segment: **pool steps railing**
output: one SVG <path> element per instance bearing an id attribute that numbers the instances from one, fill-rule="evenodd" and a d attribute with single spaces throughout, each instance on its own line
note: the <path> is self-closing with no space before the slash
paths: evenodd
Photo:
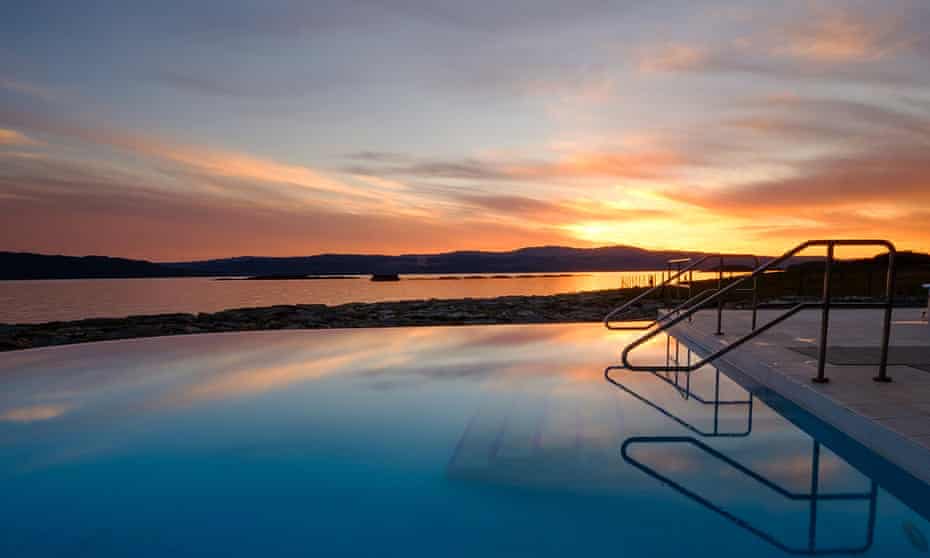
<path id="1" fill-rule="evenodd" d="M 651 287 L 608 313 L 603 320 L 606 327 L 612 330 L 646 330 L 679 312 L 701 304 L 704 297 L 716 293 L 723 287 L 725 258 L 747 259 L 752 257 L 755 267 L 759 267 L 759 257 L 752 255 L 728 255 L 722 254 L 708 254 L 692 261 L 692 258 L 676 258 L 667 260 L 667 268 L 663 275 L 663 281 Z M 622 320 L 622 316 L 628 312 L 639 302 L 660 291 L 666 304 L 670 303 L 668 293 L 673 289 L 677 290 L 681 288 L 687 289 L 687 298 L 667 313 L 652 320 L 636 320 L 632 322 Z M 715 259 L 717 260 L 718 280 L 717 288 L 709 288 L 693 294 L 693 274 L 695 270 L 700 271 L 702 266 Z M 757 309 L 757 280 L 754 280 L 751 288 L 738 290 L 742 292 L 752 292 L 752 323 L 755 328 Z M 718 304 L 718 329 L 722 324 L 723 306 Z"/>
<path id="2" fill-rule="evenodd" d="M 722 263 L 721 268 L 720 287 L 711 295 L 694 302 L 690 299 L 684 304 L 670 310 L 645 327 L 628 329 L 647 329 L 646 333 L 626 346 L 621 353 L 622 367 L 631 371 L 658 372 L 692 372 L 712 362 L 805 309 L 821 308 L 821 330 L 819 346 L 817 375 L 811 379 L 816 383 L 825 383 L 829 381 L 825 374 L 830 308 L 883 308 L 884 312 L 878 373 L 873 379 L 877 382 L 891 382 L 887 369 L 894 293 L 896 248 L 890 241 L 873 239 L 833 239 L 829 240 L 810 240 L 800 244 L 778 257 L 758 266 L 751 273 L 734 278 L 726 287 L 722 285 Z M 726 296 L 738 290 L 739 285 L 751 280 L 755 286 L 759 277 L 790 259 L 806 249 L 815 246 L 826 246 L 822 299 L 816 302 L 800 302 L 761 326 L 755 324 L 756 303 L 753 310 L 753 322 L 750 332 L 744 335 L 697 361 L 683 366 L 679 363 L 670 366 L 631 364 L 629 356 L 632 351 L 660 334 L 669 330 L 685 320 L 690 320 L 697 311 L 712 303 L 717 303 L 717 335 L 723 335 L 723 307 Z M 836 246 L 881 246 L 887 250 L 888 264 L 886 276 L 886 293 L 883 301 L 875 303 L 837 303 L 831 301 L 832 281 L 832 270 Z M 627 329 L 610 323 L 611 318 L 656 289 L 651 289 L 607 315 L 604 321 L 607 329 Z M 674 278 L 705 261 L 709 257 L 703 257 L 670 278 Z"/>

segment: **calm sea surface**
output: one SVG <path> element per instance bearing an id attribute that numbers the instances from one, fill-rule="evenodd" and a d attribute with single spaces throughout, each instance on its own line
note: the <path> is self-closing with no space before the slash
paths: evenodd
<path id="1" fill-rule="evenodd" d="M 180 312 L 212 312 L 232 308 L 267 306 L 281 304 L 329 304 L 437 298 L 492 297 L 510 295 L 544 295 L 616 288 L 648 284 L 650 276 L 658 278 L 662 272 L 593 272 L 556 277 L 540 274 L 500 277 L 485 274 L 445 276 L 456 279 L 441 279 L 434 275 L 406 275 L 398 282 L 371 282 L 367 276 L 351 279 L 301 280 L 218 280 L 210 278 L 90 279 L 68 280 L 0 281 L 0 323 L 34 323 L 59 320 Z M 695 273 L 695 279 L 712 276 L 712 273 Z"/>

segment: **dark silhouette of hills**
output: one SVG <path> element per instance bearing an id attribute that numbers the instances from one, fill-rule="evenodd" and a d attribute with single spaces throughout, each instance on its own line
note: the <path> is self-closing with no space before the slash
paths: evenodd
<path id="1" fill-rule="evenodd" d="M 664 268 L 669 258 L 698 256 L 700 252 L 664 251 L 652 251 L 630 246 L 616 246 L 596 248 L 575 248 L 555 246 L 525 248 L 506 252 L 462 251 L 434 254 L 414 254 L 394 256 L 377 255 L 329 254 L 304 257 L 273 258 L 269 257 L 244 257 L 193 262 L 179 262 L 165 265 L 199 274 L 226 275 L 262 275 L 291 273 L 322 274 L 503 273 L 610 271 L 654 270 Z"/>
<path id="2" fill-rule="evenodd" d="M 99 256 L 76 257 L 59 255 L 46 255 L 30 253 L 0 252 L 0 279 L 6 280 L 17 279 L 55 279 L 78 278 L 122 278 L 182 276 L 187 274 L 185 271 L 147 261 Z"/>
<path id="3" fill-rule="evenodd" d="M 615 246 L 595 248 L 576 248 L 555 246 L 525 248 L 506 252 L 462 251 L 434 254 L 384 255 L 328 254 L 300 257 L 240 257 L 200 261 L 159 263 L 141 260 L 95 256 L 79 257 L 8 252 L 0 252 L 0 279 L 105 278 L 212 276 L 328 275 L 494 273 L 552 273 L 598 271 L 638 271 L 664 269 L 669 258 L 700 257 L 702 252 L 650 250 L 629 246 Z M 908 253 L 900 255 L 899 266 L 913 266 L 930 265 L 930 255 Z M 754 263 L 751 258 L 731 256 L 725 261 L 725 269 L 750 269 Z M 718 262 L 714 259 L 707 262 L 706 270 L 714 269 Z M 869 261 L 869 265 L 882 266 L 881 257 Z M 796 259 L 800 262 L 817 259 L 817 257 Z"/>

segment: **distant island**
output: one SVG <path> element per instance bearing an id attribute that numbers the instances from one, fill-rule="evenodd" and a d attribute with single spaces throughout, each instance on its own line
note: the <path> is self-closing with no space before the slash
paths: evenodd
<path id="1" fill-rule="evenodd" d="M 578 248 L 555 246 L 543 246 L 501 252 L 479 251 L 459 251 L 446 253 L 397 255 L 331 254 L 297 257 L 246 257 L 184 262 L 157 262 L 100 256 L 81 257 L 11 252 L 0 252 L 0 280 L 183 277 L 209 276 L 214 277 L 252 277 L 258 279 L 315 278 L 404 274 L 447 274 L 477 273 L 490 274 L 595 272 L 600 271 L 642 271 L 664 269 L 669 258 L 700 257 L 702 252 L 658 250 L 648 250 L 631 246 L 614 246 L 595 248 Z M 733 265 L 749 266 L 752 260 L 747 257 L 745 262 L 733 261 Z M 708 262 L 708 270 L 714 265 Z"/>

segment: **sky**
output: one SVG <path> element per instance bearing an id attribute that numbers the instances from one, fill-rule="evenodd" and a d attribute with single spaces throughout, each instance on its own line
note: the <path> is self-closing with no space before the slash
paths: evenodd
<path id="1" fill-rule="evenodd" d="M 424 253 L 464 249 L 501 250 L 540 245 L 596 246 L 626 244 L 642 247 L 777 254 L 808 238 L 888 237 L 902 249 L 930 251 L 930 2 L 925 0 L 841 1 L 527 0 L 152 1 L 0 1 L 0 249 L 74 255 L 96 254 L 170 261 L 250 255 L 284 256 L 323 253 Z"/>

